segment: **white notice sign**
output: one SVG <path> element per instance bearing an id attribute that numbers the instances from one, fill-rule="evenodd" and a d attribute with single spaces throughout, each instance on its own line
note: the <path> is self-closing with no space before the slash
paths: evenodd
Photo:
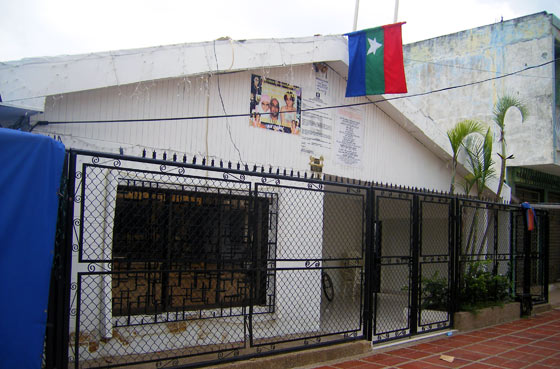
<path id="1" fill-rule="evenodd" d="M 321 156 L 328 157 L 332 146 L 333 121 L 331 108 L 324 110 L 302 111 L 302 140 L 301 151 L 317 157 Z M 303 98 L 303 109 L 323 108 L 327 105 L 319 99 L 309 99 Z"/>
<path id="2" fill-rule="evenodd" d="M 340 164 L 356 167 L 360 167 L 362 163 L 363 146 L 364 138 L 364 110 L 362 106 L 346 107 L 337 109 L 335 129 L 335 152 L 336 162 Z"/>

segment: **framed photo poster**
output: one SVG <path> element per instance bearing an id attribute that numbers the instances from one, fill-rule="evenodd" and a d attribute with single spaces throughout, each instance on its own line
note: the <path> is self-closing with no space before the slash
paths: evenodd
<path id="1" fill-rule="evenodd" d="M 261 128 L 290 134 L 299 135 L 301 131 L 301 88 L 287 83 L 252 74 L 251 79 L 250 104 L 250 125 L 257 128 Z"/>

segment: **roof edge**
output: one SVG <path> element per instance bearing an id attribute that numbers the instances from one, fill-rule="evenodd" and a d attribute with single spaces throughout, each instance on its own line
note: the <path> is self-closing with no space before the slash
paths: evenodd
<path id="1" fill-rule="evenodd" d="M 1 92 L 5 102 L 23 104 L 33 98 L 162 79 L 191 76 L 210 73 L 232 72 L 260 68 L 270 68 L 318 62 L 341 61 L 348 65 L 347 40 L 343 35 L 332 35 L 297 38 L 236 41 L 229 39 L 189 44 L 180 44 L 137 49 L 103 52 L 80 55 L 24 59 L 19 61 L 0 64 L 0 80 Z M 43 107 L 31 102 L 34 108 L 42 109 Z"/>

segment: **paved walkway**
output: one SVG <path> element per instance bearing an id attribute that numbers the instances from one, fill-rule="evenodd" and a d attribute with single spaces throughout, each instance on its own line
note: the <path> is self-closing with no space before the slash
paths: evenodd
<path id="1" fill-rule="evenodd" d="M 465 333 L 456 333 L 452 336 L 443 336 L 431 341 L 367 356 L 335 362 L 324 363 L 313 367 L 318 369 L 351 368 L 363 369 L 386 368 L 418 369 L 431 368 L 524 368 L 541 369 L 560 368 L 560 309 L 555 309 L 533 317 Z M 441 358 L 448 357 L 454 358 L 452 362 L 447 362 Z"/>

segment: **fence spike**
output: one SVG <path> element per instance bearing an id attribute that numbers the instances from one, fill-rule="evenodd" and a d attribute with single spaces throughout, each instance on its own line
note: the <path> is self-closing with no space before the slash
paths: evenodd
<path id="1" fill-rule="evenodd" d="M 156 159 L 156 152 L 155 149 L 152 153 L 152 159 Z"/>
<path id="2" fill-rule="evenodd" d="M 257 170 L 257 166 L 255 163 L 253 167 L 253 172 L 256 172 Z"/>
<path id="3" fill-rule="evenodd" d="M 197 160 L 196 156 L 193 156 L 192 163 L 192 164 L 196 164 Z"/>
<path id="4" fill-rule="evenodd" d="M 304 178 L 307 178 L 307 172 L 304 172 Z"/>
<path id="5" fill-rule="evenodd" d="M 223 168 L 223 162 L 224 161 L 220 160 L 220 168 Z"/>
<path id="6" fill-rule="evenodd" d="M 290 176 L 293 177 L 294 175 L 293 168 L 290 172 Z"/>
<path id="7" fill-rule="evenodd" d="M 271 165 L 269 168 L 269 173 L 271 174 L 272 173 L 272 169 L 273 169 Z"/>
<path id="8" fill-rule="evenodd" d="M 164 150 L 163 156 L 163 160 L 167 160 L 167 154 Z"/>
<path id="9" fill-rule="evenodd" d="M 145 158 L 146 156 L 146 152 L 145 147 L 142 152 L 142 157 Z"/>
<path id="10" fill-rule="evenodd" d="M 177 155 L 175 152 L 173 155 L 173 161 L 176 162 L 177 160 Z"/>
<path id="11" fill-rule="evenodd" d="M 187 157 L 185 153 L 183 156 L 183 163 L 186 163 L 187 161 Z"/>
<path id="12" fill-rule="evenodd" d="M 276 173 L 276 175 L 279 175 L 280 171 L 280 168 L 277 168 Z"/>
<path id="13" fill-rule="evenodd" d="M 228 161 L 228 169 L 231 169 L 232 165 L 231 161 Z"/>
<path id="14" fill-rule="evenodd" d="M 249 169 L 248 164 L 245 164 L 245 171 L 249 171 Z"/>
<path id="15" fill-rule="evenodd" d="M 206 158 L 205 156 L 202 160 L 202 165 L 205 166 L 206 164 Z"/>
<path id="16" fill-rule="evenodd" d="M 287 175 L 286 168 L 284 168 L 283 171 L 283 175 L 286 176 Z"/>
<path id="17" fill-rule="evenodd" d="M 261 173 L 264 173 L 264 166 L 261 166 Z"/>

